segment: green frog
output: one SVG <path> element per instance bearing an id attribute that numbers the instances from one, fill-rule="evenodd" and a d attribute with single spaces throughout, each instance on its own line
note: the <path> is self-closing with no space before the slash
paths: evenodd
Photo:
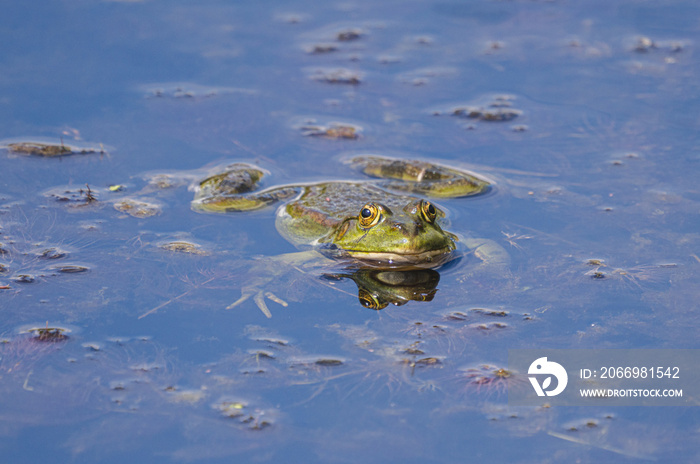
<path id="1" fill-rule="evenodd" d="M 222 213 L 252 211 L 282 202 L 276 214 L 276 227 L 280 234 L 297 247 L 311 249 L 312 253 L 284 255 L 287 262 L 306 262 L 322 255 L 350 267 L 387 269 L 396 272 L 436 268 L 455 258 L 457 236 L 443 229 L 446 221 L 444 210 L 426 198 L 451 198 L 472 196 L 486 193 L 492 187 L 488 181 L 474 174 L 450 167 L 418 160 L 406 160 L 377 156 L 359 156 L 348 160 L 349 164 L 375 179 L 370 181 L 337 181 L 269 187 L 258 191 L 259 184 L 268 173 L 259 167 L 244 163 L 229 165 L 226 169 L 199 182 L 192 205 L 193 209 L 205 212 Z M 252 287 L 243 289 L 243 296 L 231 308 L 254 294 L 257 305 L 269 318 L 270 314 L 264 302 L 264 296 L 283 304 L 281 299 Z"/>

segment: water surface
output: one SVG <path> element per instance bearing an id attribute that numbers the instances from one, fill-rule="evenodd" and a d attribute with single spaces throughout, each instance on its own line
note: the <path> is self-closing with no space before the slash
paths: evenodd
<path id="1" fill-rule="evenodd" d="M 96 152 L 49 158 L 0 151 L 0 309 L 2 313 L 0 359 L 0 450 L 10 462 L 52 459 L 64 462 L 296 461 L 304 462 L 625 461 L 691 462 L 698 459 L 697 408 L 509 407 L 504 382 L 493 372 L 506 367 L 508 348 L 697 348 L 697 284 L 700 262 L 698 167 L 698 6 L 694 2 L 498 1 L 271 2 L 99 1 L 81 0 L 5 4 L 1 21 L 0 136 L 4 143 L 38 140 Z M 441 201 L 456 233 L 495 241 L 511 255 L 509 271 L 463 275 L 475 263 L 472 256 L 442 270 L 434 299 L 374 311 L 360 306 L 353 281 L 321 279 L 317 273 L 289 273 L 275 290 L 290 306 L 270 305 L 270 320 L 250 300 L 231 310 L 256 258 L 295 251 L 274 229 L 274 208 L 244 215 L 207 215 L 191 211 L 189 186 L 216 166 L 237 161 L 256 163 L 272 172 L 269 184 L 359 178 L 341 160 L 362 153 L 431 160 L 478 172 L 496 181 L 493 193 L 482 197 Z M 360 137 L 343 139 L 304 135 L 304 126 L 352 125 Z M 127 198 L 148 203 L 158 214 L 138 218 L 114 207 Z M 457 108 L 513 111 L 499 121 L 452 115 Z M 45 327 L 65 329 L 67 338 L 39 341 L 32 337 Z M 177 240 L 198 244 L 196 254 L 167 250 L 162 246 Z M 152 185 L 157 174 L 173 184 L 167 189 Z"/>

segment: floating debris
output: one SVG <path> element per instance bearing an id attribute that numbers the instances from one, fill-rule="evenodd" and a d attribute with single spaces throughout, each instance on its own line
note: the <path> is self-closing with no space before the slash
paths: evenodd
<path id="1" fill-rule="evenodd" d="M 439 358 L 435 357 L 425 357 L 427 358 L 422 358 L 415 361 L 411 364 L 418 366 L 430 366 L 442 364 L 442 362 Z"/>
<path id="2" fill-rule="evenodd" d="M 272 352 L 267 350 L 251 349 L 253 350 L 248 350 L 248 353 L 252 355 L 257 359 L 267 359 L 274 360 L 276 355 Z"/>
<path id="3" fill-rule="evenodd" d="M 330 44 L 320 43 L 321 44 L 316 44 L 306 47 L 306 52 L 310 54 L 325 54 L 337 51 L 338 47 L 334 44 Z"/>
<path id="4" fill-rule="evenodd" d="M 501 41 L 490 41 L 486 43 L 486 44 L 484 52 L 486 54 L 491 54 L 495 52 L 504 48 L 505 48 L 505 43 Z"/>
<path id="5" fill-rule="evenodd" d="M 11 152 L 27 155 L 32 155 L 46 157 L 56 157 L 79 154 L 105 153 L 104 148 L 97 149 L 95 148 L 82 148 L 66 145 L 62 141 L 59 143 L 25 142 L 20 142 L 10 143 L 6 145 L 7 149 Z"/>
<path id="6" fill-rule="evenodd" d="M 54 247 L 52 247 L 36 252 L 36 256 L 43 259 L 49 259 L 51 260 L 64 258 L 64 257 L 68 256 L 68 252 Z"/>
<path id="7" fill-rule="evenodd" d="M 421 86 L 429 84 L 433 79 L 453 76 L 457 75 L 457 70 L 452 67 L 428 67 L 426 68 L 420 68 L 400 74 L 398 78 L 403 83 L 415 86 Z"/>
<path id="8" fill-rule="evenodd" d="M 639 52 L 645 53 L 653 49 L 657 48 L 657 47 L 653 40 L 647 37 L 638 37 L 634 47 L 634 51 Z"/>
<path id="9" fill-rule="evenodd" d="M 244 414 L 244 410 L 247 406 L 247 404 L 243 402 L 239 401 L 223 401 L 216 406 L 225 416 L 233 418 L 242 416 Z"/>
<path id="10" fill-rule="evenodd" d="M 80 345 L 83 347 L 87 349 L 92 352 L 97 352 L 102 350 L 102 346 L 100 343 L 96 342 L 87 342 Z"/>
<path id="11" fill-rule="evenodd" d="M 89 272 L 90 268 L 82 265 L 74 264 L 65 264 L 63 265 L 53 266 L 49 269 L 62 273 L 78 273 Z"/>
<path id="12" fill-rule="evenodd" d="M 174 177 L 174 176 L 166 174 L 156 174 L 148 179 L 148 183 L 149 187 L 157 188 L 162 190 L 182 186 L 182 180 Z"/>
<path id="13" fill-rule="evenodd" d="M 607 273 L 603 271 L 597 269 L 595 270 L 589 271 L 584 274 L 594 279 L 604 279 L 607 277 Z"/>
<path id="14" fill-rule="evenodd" d="M 155 216 L 161 214 L 161 207 L 157 204 L 141 200 L 127 198 L 114 204 L 115 209 L 121 212 L 127 213 L 133 217 L 140 218 L 145 218 Z"/>
<path id="15" fill-rule="evenodd" d="M 220 411 L 222 415 L 228 418 L 237 420 L 241 424 L 246 426 L 251 430 L 262 430 L 269 427 L 273 424 L 272 419 L 262 417 L 266 414 L 266 411 L 258 409 L 251 410 L 247 402 L 235 400 L 222 400 L 213 406 Z"/>
<path id="16" fill-rule="evenodd" d="M 129 366 L 129 369 L 136 372 L 151 372 L 160 370 L 164 368 L 163 364 L 155 363 L 139 363 L 141 364 L 136 364 Z"/>
<path id="17" fill-rule="evenodd" d="M 412 343 L 409 347 L 403 350 L 403 353 L 411 355 L 422 355 L 426 353 L 422 350 L 417 347 L 421 344 L 421 341 L 417 341 L 413 343 Z"/>
<path id="18" fill-rule="evenodd" d="M 433 37 L 429 36 L 418 36 L 413 39 L 413 40 L 416 44 L 423 45 L 432 45 L 435 41 Z"/>
<path id="19" fill-rule="evenodd" d="M 124 391 L 127 389 L 123 381 L 113 381 L 111 382 L 110 383 L 110 389 L 114 391 Z"/>
<path id="20" fill-rule="evenodd" d="M 268 370 L 263 368 L 258 368 L 248 369 L 244 368 L 239 371 L 239 372 L 244 375 L 249 375 L 264 374 L 268 372 Z"/>
<path id="21" fill-rule="evenodd" d="M 487 364 L 481 364 L 477 366 L 469 366 L 461 368 L 458 376 L 461 381 L 466 381 L 466 385 L 475 388 L 479 393 L 483 390 L 489 394 L 495 393 L 500 394 L 506 393 L 509 386 L 514 385 L 518 387 L 525 383 L 525 379 L 520 376 L 516 376 L 515 372 L 495 365 Z"/>
<path id="22" fill-rule="evenodd" d="M 469 381 L 471 383 L 477 385 L 484 385 L 491 384 L 497 381 L 510 378 L 513 374 L 512 372 L 504 368 L 487 364 L 483 364 L 477 367 L 463 368 L 464 375 Z"/>
<path id="23" fill-rule="evenodd" d="M 425 357 L 418 359 L 401 359 L 400 363 L 406 365 L 411 368 L 412 372 L 415 372 L 416 367 L 420 369 L 431 367 L 442 367 L 442 360 L 437 357 Z"/>
<path id="24" fill-rule="evenodd" d="M 467 313 L 460 311 L 452 311 L 445 314 L 445 319 L 453 321 L 463 321 L 468 319 L 468 317 Z"/>
<path id="25" fill-rule="evenodd" d="M 510 96 L 497 96 L 485 104 L 467 105 L 462 105 L 450 108 L 446 110 L 438 110 L 433 112 L 434 115 L 439 116 L 445 114 L 459 118 L 472 119 L 490 122 L 503 122 L 510 121 L 522 115 L 522 111 L 512 108 L 512 101 L 514 98 Z"/>
<path id="26" fill-rule="evenodd" d="M 86 183 L 85 188 L 81 187 L 76 188 L 74 187 L 61 187 L 49 190 L 45 195 L 60 202 L 71 204 L 71 206 L 79 207 L 89 205 L 98 201 L 98 194 Z"/>
<path id="27" fill-rule="evenodd" d="M 492 323 L 479 323 L 470 325 L 471 328 L 476 329 L 482 331 L 489 331 L 493 329 L 503 329 L 508 327 L 508 325 L 503 323 L 494 322 Z"/>
<path id="28" fill-rule="evenodd" d="M 677 61 L 671 56 L 683 52 L 689 44 L 689 42 L 684 40 L 653 40 L 652 38 L 645 36 L 639 36 L 629 40 L 629 48 L 634 52 L 642 54 L 661 53 L 667 56 L 666 63 L 674 63 Z"/>
<path id="29" fill-rule="evenodd" d="M 67 340 L 69 338 L 68 334 L 71 330 L 64 327 L 50 327 L 47 322 L 45 327 L 31 327 L 23 330 L 20 332 L 31 334 L 33 340 L 44 342 L 58 342 Z"/>
<path id="30" fill-rule="evenodd" d="M 335 38 L 339 41 L 352 41 L 360 39 L 364 34 L 364 32 L 358 29 L 347 29 L 349 30 L 340 31 Z"/>
<path id="31" fill-rule="evenodd" d="M 362 81 L 363 75 L 364 74 L 347 69 L 341 68 L 332 70 L 320 69 L 315 71 L 312 75 L 312 79 L 323 82 L 334 84 L 359 85 Z"/>
<path id="32" fill-rule="evenodd" d="M 165 83 L 161 84 L 156 84 L 148 86 L 141 86 L 140 90 L 145 91 L 148 98 L 164 98 L 194 100 L 214 97 L 227 94 L 254 94 L 255 90 L 241 88 L 205 86 L 191 83 Z"/>
<path id="33" fill-rule="evenodd" d="M 11 280 L 17 283 L 31 283 L 35 282 L 36 279 L 34 275 L 30 274 L 18 274 L 16 275 L 11 277 Z"/>
<path id="34" fill-rule="evenodd" d="M 345 363 L 342 359 L 334 357 L 323 357 L 307 356 L 299 358 L 293 358 L 289 360 L 290 367 L 295 368 L 311 368 L 315 366 L 331 367 L 343 365 Z"/>
<path id="35" fill-rule="evenodd" d="M 507 317 L 510 313 L 505 310 L 482 308 L 468 308 L 470 309 L 456 310 L 449 311 L 444 313 L 444 319 L 448 321 L 452 321 L 456 322 L 469 320 L 472 316 L 501 317 Z"/>
<path id="36" fill-rule="evenodd" d="M 315 361 L 316 366 L 317 365 L 324 366 L 338 366 L 344 364 L 343 360 L 331 358 L 320 358 Z"/>
<path id="37" fill-rule="evenodd" d="M 517 117 L 523 113 L 521 111 L 509 108 L 493 107 L 473 107 L 469 106 L 456 108 L 450 113 L 454 116 L 487 121 L 509 121 Z"/>
<path id="38" fill-rule="evenodd" d="M 309 125 L 301 127 L 302 133 L 304 136 L 317 137 L 324 137 L 332 139 L 358 139 L 362 129 L 358 126 L 342 123 L 331 122 L 328 126 L 318 125 L 320 126 Z"/>
<path id="39" fill-rule="evenodd" d="M 502 310 L 497 310 L 481 308 L 473 308 L 469 311 L 482 315 L 496 317 L 504 317 L 508 316 L 508 311 Z"/>
<path id="40" fill-rule="evenodd" d="M 206 255 L 210 254 L 207 251 L 203 250 L 201 246 L 194 243 L 189 242 L 185 241 L 173 241 L 160 244 L 159 248 L 169 251 L 179 253 L 191 254 L 200 255 Z"/>
<path id="41" fill-rule="evenodd" d="M 253 340 L 263 342 L 274 345 L 285 346 L 289 345 L 289 341 L 284 339 L 271 337 L 260 337 Z"/>

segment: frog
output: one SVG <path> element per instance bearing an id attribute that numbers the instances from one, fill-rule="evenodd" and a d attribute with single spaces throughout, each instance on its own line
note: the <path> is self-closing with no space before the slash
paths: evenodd
<path id="1" fill-rule="evenodd" d="M 444 229 L 448 226 L 445 210 L 433 201 L 441 199 L 470 197 L 485 194 L 493 188 L 492 182 L 472 172 L 420 159 L 403 159 L 374 155 L 359 155 L 344 161 L 370 178 L 361 181 L 343 180 L 294 184 L 260 188 L 261 181 L 271 173 L 258 166 L 241 162 L 232 164 L 200 181 L 195 187 L 195 197 L 191 204 L 193 210 L 206 213 L 243 213 L 279 205 L 275 218 L 275 225 L 280 235 L 303 251 L 278 258 L 296 265 L 325 258 L 340 263 L 348 269 L 379 269 L 399 273 L 427 269 L 436 269 L 461 256 L 457 250 L 458 235 Z M 284 301 L 270 293 L 249 286 L 243 289 L 241 299 L 228 307 L 235 307 L 253 294 L 258 307 L 270 318 L 270 313 L 264 301 L 265 297 L 284 305 Z M 369 298 L 360 296 L 364 306 Z"/>

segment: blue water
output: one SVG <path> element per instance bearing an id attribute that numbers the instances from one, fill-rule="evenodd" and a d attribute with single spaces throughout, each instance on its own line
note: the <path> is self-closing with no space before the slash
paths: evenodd
<path id="1" fill-rule="evenodd" d="M 264 2 L 84 1 L 4 2 L 0 24 L 0 143 L 39 141 L 96 149 L 97 153 L 48 159 L 0 150 L 0 314 L 0 451 L 4 462 L 182 462 L 457 462 L 489 460 L 495 462 L 696 462 L 698 407 L 559 407 L 532 409 L 508 406 L 504 383 L 476 384 L 470 374 L 506 367 L 508 348 L 697 348 L 697 282 L 700 269 L 698 72 L 699 6 L 695 2 L 505 1 Z M 274 229 L 274 208 L 250 214 L 208 215 L 191 211 L 189 186 L 222 164 L 239 161 L 257 164 L 272 172 L 268 184 L 362 178 L 341 162 L 349 156 L 368 153 L 431 160 L 478 172 L 496 182 L 493 193 L 480 197 L 439 201 L 450 213 L 450 231 L 495 241 L 511 255 L 509 268 L 463 278 L 475 261 L 470 257 L 442 270 L 435 299 L 373 311 L 360 306 L 353 281 L 321 279 L 318 271 L 285 273 L 272 290 L 290 304 L 288 308 L 269 302 L 272 318 L 266 318 L 251 299 L 228 311 L 255 269 L 255 258 L 295 251 Z M 518 111 L 514 120 L 490 121 L 451 116 L 457 107 L 489 107 L 493 102 Z M 304 136 L 301 127 L 335 122 L 356 125 L 361 137 L 341 140 Z M 161 209 L 156 217 L 136 218 L 114 208 L 125 197 L 151 202 Z M 39 343 L 22 330 L 45 327 L 69 329 L 66 340 Z M 205 254 L 164 251 L 160 245 L 177 240 L 197 243 Z M 68 189 L 80 200 L 87 183 L 99 201 L 56 201 Z M 361 81 L 354 84 L 325 82 L 338 68 Z M 170 176 L 171 189 L 148 186 L 156 174 Z M 54 266 L 85 265 L 87 273 L 60 273 Z M 339 41 L 337 34 L 351 29 L 359 33 L 357 40 Z M 40 255 L 53 247 L 67 254 L 54 260 Z M 327 53 L 309 53 L 317 44 L 335 48 Z M 504 318 L 473 309 L 506 311 Z M 18 282 L 19 275 L 32 275 L 33 283 Z"/>

